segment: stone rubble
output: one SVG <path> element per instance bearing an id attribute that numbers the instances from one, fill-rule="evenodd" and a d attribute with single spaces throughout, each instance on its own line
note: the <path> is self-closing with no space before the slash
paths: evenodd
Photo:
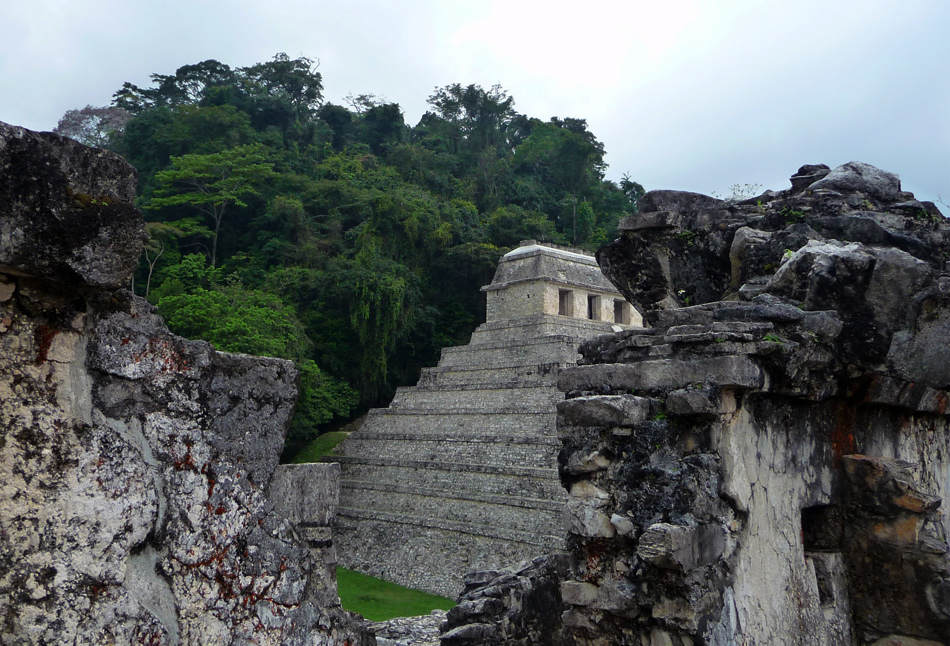
<path id="1" fill-rule="evenodd" d="M 396 618 L 381 622 L 368 622 L 368 630 L 375 635 L 377 646 L 440 646 L 440 632 L 446 618 L 446 610 L 434 610 L 428 615 Z"/>

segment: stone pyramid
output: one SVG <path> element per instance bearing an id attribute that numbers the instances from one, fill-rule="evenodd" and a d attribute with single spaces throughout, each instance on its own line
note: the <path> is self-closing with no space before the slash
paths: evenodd
<path id="1" fill-rule="evenodd" d="M 557 478 L 556 403 L 564 398 L 555 385 L 558 369 L 576 364 L 578 343 L 619 326 L 639 325 L 639 315 L 603 276 L 592 256 L 527 241 L 501 259 L 492 284 L 482 288 L 487 294 L 487 321 L 474 332 L 469 345 L 444 349 L 438 367 L 425 369 L 416 387 L 399 388 L 389 408 L 371 410 L 363 426 L 341 446 L 342 485 L 335 540 L 341 565 L 401 584 L 449 596 L 461 593 L 463 576 L 468 572 L 498 568 L 565 548 L 561 511 L 566 495 Z"/>

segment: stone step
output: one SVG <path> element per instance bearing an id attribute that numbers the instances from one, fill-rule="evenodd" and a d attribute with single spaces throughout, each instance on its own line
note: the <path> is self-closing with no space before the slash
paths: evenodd
<path id="1" fill-rule="evenodd" d="M 444 436 L 433 440 L 418 439 L 418 435 L 374 434 L 370 436 L 361 433 L 347 439 L 342 451 L 344 455 L 364 458 L 381 457 L 392 459 L 424 459 L 457 463 L 521 466 L 544 468 L 556 468 L 560 442 L 555 438 L 538 438 L 536 442 L 519 442 L 489 441 L 485 436 L 474 440 L 454 437 L 448 439 Z"/>
<path id="2" fill-rule="evenodd" d="M 466 346 L 443 349 L 439 367 L 443 369 L 459 368 L 464 369 L 472 369 L 505 368 L 513 366 L 529 366 L 556 363 L 564 365 L 574 365 L 580 357 L 576 350 L 576 345 L 566 338 L 550 338 L 526 343 L 508 343 L 502 342 L 477 346 Z"/>
<path id="3" fill-rule="evenodd" d="M 435 442 L 467 442 L 487 444 L 532 445 L 540 447 L 559 449 L 562 444 L 555 434 L 546 435 L 519 433 L 499 433 L 489 436 L 480 430 L 464 432 L 418 432 L 414 429 L 410 431 L 398 432 L 390 428 L 384 429 L 381 425 L 380 430 L 361 430 L 358 436 L 354 435 L 352 439 L 361 440 L 382 440 Z"/>
<path id="4" fill-rule="evenodd" d="M 564 396 L 555 389 L 535 386 L 516 387 L 486 388 L 473 387 L 448 391 L 419 388 L 399 388 L 390 405 L 390 410 L 402 412 L 428 411 L 441 410 L 445 412 L 452 410 L 479 410 L 499 412 L 514 411 L 546 411 L 553 408 Z"/>
<path id="5" fill-rule="evenodd" d="M 425 516 L 416 516 L 404 514 L 381 512 L 340 506 L 334 526 L 337 531 L 337 544 L 346 543 L 342 535 L 352 531 L 364 531 L 361 521 L 373 521 L 399 525 L 406 525 L 418 528 L 428 528 L 486 537 L 503 541 L 520 543 L 538 547 L 551 551 L 564 551 L 566 541 L 564 536 L 517 530 L 501 527 L 489 523 L 483 524 L 463 522 Z"/>
<path id="6" fill-rule="evenodd" d="M 354 491 L 358 489 L 372 490 L 381 493 L 415 494 L 443 498 L 483 502 L 499 505 L 532 509 L 542 509 L 561 512 L 567 499 L 567 490 L 561 489 L 561 495 L 558 499 L 535 498 L 524 496 L 512 496 L 480 493 L 464 489 L 448 490 L 444 488 L 429 488 L 411 484 L 372 481 L 350 480 L 340 481 L 341 491 Z"/>
<path id="7" fill-rule="evenodd" d="M 457 387 L 470 387 L 474 385 L 481 385 L 481 387 L 552 386 L 556 383 L 556 374 L 563 364 L 559 362 L 537 363 L 527 366 L 523 365 L 503 366 L 490 368 L 478 367 L 471 368 L 449 367 L 424 368 L 417 383 L 417 387 L 425 389 L 438 388 L 453 389 Z"/>
<path id="8" fill-rule="evenodd" d="M 562 530 L 561 509 L 530 508 L 489 502 L 454 498 L 446 491 L 443 496 L 436 492 L 432 495 L 413 493 L 382 492 L 373 489 L 355 488 L 341 492 L 341 507 L 355 508 L 374 513 L 398 514 L 404 516 L 435 518 L 450 522 L 461 522 L 478 525 L 494 526 L 500 529 L 549 534 L 554 535 Z"/>
<path id="9" fill-rule="evenodd" d="M 413 433 L 422 438 L 431 434 L 438 435 L 465 436 L 469 435 L 485 437 L 487 442 L 496 436 L 503 438 L 521 436 L 546 437 L 556 437 L 555 425 L 556 411 L 503 413 L 476 411 L 467 413 L 447 414 L 441 411 L 423 411 L 407 414 L 387 409 L 372 409 L 360 429 L 350 437 L 362 437 L 368 433 Z"/>
<path id="10" fill-rule="evenodd" d="M 612 333 L 612 323 L 571 317 L 538 314 L 519 319 L 487 322 L 478 327 L 473 334 L 469 345 L 477 345 L 485 341 L 529 339 L 550 336 L 567 336 L 575 340 L 586 339 L 600 335 Z"/>
<path id="11" fill-rule="evenodd" d="M 360 480 L 387 483 L 410 483 L 417 486 L 436 489 L 453 490 L 465 489 L 474 493 L 548 499 L 558 499 L 564 494 L 555 469 L 507 466 L 471 465 L 415 460 L 376 458 L 356 458 L 348 456 L 325 457 L 328 462 L 337 461 L 341 466 L 341 478 L 349 480 Z"/>

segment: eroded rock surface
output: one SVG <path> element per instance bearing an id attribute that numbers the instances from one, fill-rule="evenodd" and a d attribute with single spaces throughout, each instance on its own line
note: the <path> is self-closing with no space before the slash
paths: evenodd
<path id="1" fill-rule="evenodd" d="M 47 133 L 39 134 L 0 124 L 0 640 L 4 644 L 363 644 L 372 639 L 337 605 L 318 604 L 322 588 L 313 576 L 320 568 L 289 522 L 277 514 L 264 492 L 276 465 L 296 396 L 296 371 L 289 361 L 215 352 L 208 344 L 172 336 L 149 303 L 117 288 L 127 285 L 142 244 L 143 221 L 130 202 L 135 181 L 134 170 L 117 157 Z"/>
<path id="2" fill-rule="evenodd" d="M 571 637 L 559 621 L 551 621 L 552 616 L 558 618 L 568 607 L 562 601 L 559 583 L 569 572 L 568 560 L 563 553 L 535 558 L 531 561 L 500 570 L 472 573 L 465 577 L 465 587 L 459 598 L 459 604 L 447 613 L 441 641 L 442 646 L 464 646 L 472 644 L 503 644 L 513 646 L 532 646 L 538 644 L 550 646 L 565 646 L 572 643 Z"/>
<path id="3" fill-rule="evenodd" d="M 568 398 L 558 405 L 560 478 L 571 495 L 564 511 L 573 569 L 559 584 L 565 611 L 548 613 L 547 622 L 563 627 L 573 642 L 587 646 L 950 644 L 950 562 L 946 539 L 950 524 L 941 504 L 950 494 L 950 347 L 947 324 L 950 319 L 950 227 L 934 206 L 900 190 L 898 177 L 858 162 L 832 170 L 824 165 L 803 166 L 791 179 L 792 188 L 736 203 L 671 190 L 648 192 L 640 202 L 642 213 L 621 223 L 622 237 L 597 253 L 602 268 L 653 327 L 599 337 L 581 345 L 582 362 L 559 373 L 558 385 Z"/>
<path id="4" fill-rule="evenodd" d="M 640 304 L 653 327 L 598 338 L 582 346 L 583 364 L 560 373 L 559 386 L 570 398 L 559 406 L 562 480 L 572 493 L 566 512 L 576 567 L 561 591 L 572 607 L 563 617 L 578 644 L 828 644 L 945 643 L 950 637 L 950 563 L 946 545 L 947 519 L 940 511 L 950 473 L 947 403 L 950 379 L 945 322 L 950 301 L 950 226 L 933 206 L 901 191 L 898 177 L 857 162 L 833 170 L 821 165 L 801 167 L 790 188 L 734 204 L 670 191 L 644 195 L 645 213 L 622 224 L 622 237 L 598 252 L 604 271 L 630 299 Z M 602 410 L 620 399 L 646 413 L 623 420 L 605 420 Z M 597 470 L 577 469 L 591 455 L 602 456 Z"/>

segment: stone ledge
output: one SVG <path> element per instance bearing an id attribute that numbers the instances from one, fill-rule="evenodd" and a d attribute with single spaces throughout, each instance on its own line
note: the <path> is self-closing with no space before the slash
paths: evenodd
<path id="1" fill-rule="evenodd" d="M 394 514 L 383 512 L 344 507 L 338 509 L 337 525 L 345 525 L 345 518 L 354 521 L 359 519 L 413 526 L 418 526 L 514 542 L 556 550 L 564 550 L 565 537 L 560 536 L 541 535 L 515 530 L 505 530 L 499 528 L 456 521 L 435 520 L 431 518 L 404 514 Z M 358 523 L 354 523 L 354 528 L 358 529 Z"/>
<path id="2" fill-rule="evenodd" d="M 552 413 L 536 411 L 525 411 L 524 409 L 510 406 L 500 406 L 496 407 L 488 406 L 483 406 L 479 408 L 465 407 L 451 407 L 439 408 L 436 412 L 422 408 L 404 404 L 397 409 L 391 409 L 393 414 L 398 414 L 409 416 L 431 414 L 461 416 L 462 415 L 509 415 L 550 414 L 554 415 L 554 406 L 556 400 L 551 402 Z"/>
<path id="3" fill-rule="evenodd" d="M 464 464 L 417 460 L 396 460 L 381 458 L 362 458 L 346 456 L 328 456 L 323 462 L 337 462 L 342 465 L 353 464 L 361 464 L 385 467 L 405 467 L 430 470 L 468 472 L 529 477 L 546 480 L 559 481 L 557 472 L 549 468 L 519 467 L 501 467 L 477 464 Z"/>
<path id="4" fill-rule="evenodd" d="M 341 484 L 343 489 L 359 489 L 390 492 L 395 493 L 436 497 L 448 500 L 461 500 L 537 509 L 546 509 L 550 511 L 561 511 L 567 496 L 565 491 L 563 501 L 555 501 L 548 499 L 509 496 L 481 493 L 468 490 L 455 490 L 437 489 L 412 485 L 403 485 L 352 480 L 343 480 Z"/>
<path id="5" fill-rule="evenodd" d="M 646 360 L 630 364 L 600 364 L 575 367 L 561 372 L 558 377 L 558 387 L 562 392 L 579 391 L 602 391 L 605 387 L 610 391 L 645 391 L 681 388 L 698 383 L 721 387 L 756 389 L 764 387 L 766 375 L 756 362 L 744 357 L 720 356 L 711 358 Z"/>
<path id="6" fill-rule="evenodd" d="M 494 444 L 534 444 L 548 446 L 560 447 L 560 443 L 555 436 L 521 435 L 490 435 L 471 433 L 447 433 L 443 432 L 421 433 L 398 433 L 366 431 L 359 434 L 349 439 L 352 441 L 379 440 L 438 442 L 464 442 Z"/>
<path id="7" fill-rule="evenodd" d="M 420 411 L 409 414 L 398 411 L 394 411 L 388 408 L 381 408 L 379 409 L 371 409 L 368 414 L 372 418 L 378 416 L 392 416 L 413 417 L 426 415 L 431 416 L 437 416 L 454 417 L 458 415 L 457 413 L 448 413 L 443 410 L 431 411 Z M 520 411 L 500 414 L 510 415 L 516 417 L 535 416 L 555 416 L 557 412 L 553 411 Z M 465 414 L 473 416 L 490 416 L 495 417 L 500 413 L 479 409 Z M 370 423 L 368 419 L 366 423 Z"/>
<path id="8" fill-rule="evenodd" d="M 512 390 L 527 390 L 532 389 L 547 392 L 554 385 L 556 372 L 549 375 L 540 375 L 547 378 L 547 384 L 531 383 L 525 383 L 523 379 L 514 379 L 504 382 L 482 382 L 446 384 L 440 383 L 420 383 L 413 387 L 410 392 L 417 393 L 435 392 L 444 393 L 450 392 L 487 391 L 493 391 L 506 392 Z M 535 378 L 539 375 L 530 375 Z"/>

